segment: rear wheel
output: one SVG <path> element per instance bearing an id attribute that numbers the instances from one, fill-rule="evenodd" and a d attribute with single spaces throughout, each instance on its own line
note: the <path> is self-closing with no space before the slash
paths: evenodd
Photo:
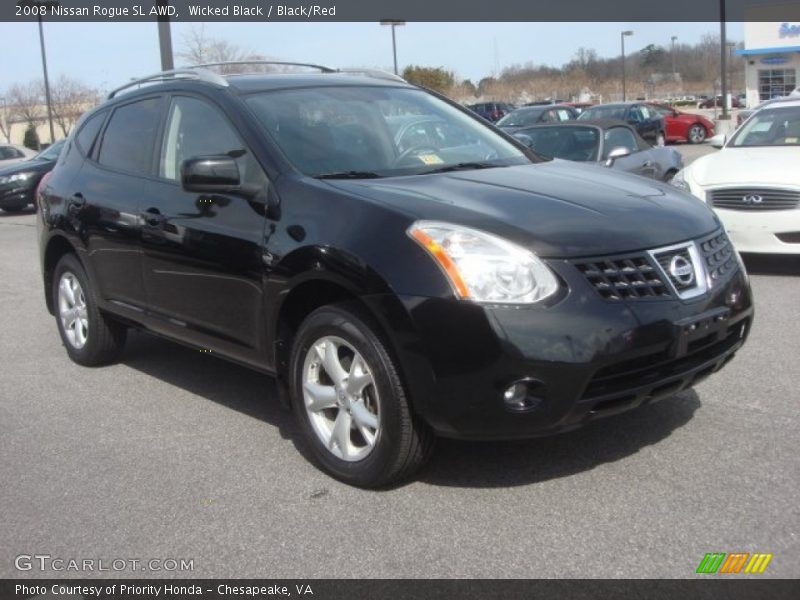
<path id="1" fill-rule="evenodd" d="M 689 129 L 687 135 L 689 143 L 696 144 L 702 143 L 706 139 L 707 133 L 706 129 L 703 125 L 699 124 L 693 124 Z"/>
<path id="2" fill-rule="evenodd" d="M 293 344 L 291 362 L 292 404 L 297 420 L 317 462 L 331 475 L 349 484 L 370 488 L 388 485 L 409 477 L 425 462 L 433 446 L 433 433 L 411 411 L 396 365 L 369 318 L 356 304 L 345 303 L 323 307 L 310 314 L 301 325 Z"/>
<path id="3" fill-rule="evenodd" d="M 99 311 L 86 274 L 78 259 L 73 254 L 66 254 L 57 264 L 52 282 L 52 291 L 58 329 L 69 357 L 76 363 L 86 366 L 97 366 L 113 362 L 120 354 L 126 338 L 126 327 L 111 320 Z"/>

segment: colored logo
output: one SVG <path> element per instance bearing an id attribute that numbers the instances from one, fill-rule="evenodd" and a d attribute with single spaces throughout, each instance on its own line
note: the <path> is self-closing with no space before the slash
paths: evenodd
<path id="1" fill-rule="evenodd" d="M 750 574 L 759 574 L 763 573 L 774 555 L 770 553 L 728 553 L 718 552 L 716 553 L 706 553 L 696 570 L 696 573 L 703 574 L 737 574 L 741 573 Z"/>
<path id="2" fill-rule="evenodd" d="M 780 37 L 795 37 L 800 36 L 800 25 L 795 24 L 791 24 L 783 22 L 779 29 L 779 33 Z"/>

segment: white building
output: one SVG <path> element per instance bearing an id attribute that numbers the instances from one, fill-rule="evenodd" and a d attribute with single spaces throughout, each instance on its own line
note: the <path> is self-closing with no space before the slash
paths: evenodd
<path id="1" fill-rule="evenodd" d="M 753 106 L 764 100 L 787 95 L 797 87 L 800 79 L 800 22 L 744 22 L 745 48 L 736 52 L 746 58 L 745 81 L 748 108 Z"/>

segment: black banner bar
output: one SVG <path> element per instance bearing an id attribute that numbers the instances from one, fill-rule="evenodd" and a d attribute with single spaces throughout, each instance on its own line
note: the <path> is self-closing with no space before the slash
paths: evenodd
<path id="1" fill-rule="evenodd" d="M 686 580 L 385 580 L 171 580 L 146 579 L 130 580 L 96 579 L 0 580 L 0 596 L 3 600 L 65 597 L 104 600 L 149 600 L 153 599 L 242 600 L 260 599 L 349 600 L 367 599 L 376 600 L 492 600 L 548 600 L 555 599 L 618 600 L 628 598 L 655 600 L 681 598 L 696 600 L 793 600 L 800 596 L 800 584 L 795 580 L 780 580 L 735 576 L 710 576 L 706 578 Z"/>
<path id="2" fill-rule="evenodd" d="M 666 2 L 635 0 L 455 0 L 449 1 L 411 0 L 168 0 L 161 2 L 154 0 L 4 0 L 0 5 L 0 21 L 33 21 L 40 16 L 46 20 L 66 22 L 115 21 L 119 22 L 154 21 L 160 16 L 178 22 L 214 22 L 325 21 L 371 22 L 389 19 L 424 22 L 556 22 L 671 22 L 686 21 L 707 22 L 720 21 L 720 2 L 716 0 L 670 0 Z M 728 22 L 755 21 L 800 21 L 800 2 L 780 0 L 724 0 Z"/>

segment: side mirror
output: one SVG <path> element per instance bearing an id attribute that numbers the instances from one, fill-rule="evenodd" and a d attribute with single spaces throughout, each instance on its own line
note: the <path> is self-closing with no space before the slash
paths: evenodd
<path id="1" fill-rule="evenodd" d="M 727 136 L 724 134 L 718 134 L 708 139 L 708 143 L 715 148 L 722 148 L 725 144 L 727 140 Z"/>
<path id="2" fill-rule="evenodd" d="M 520 133 L 516 133 L 512 136 L 528 148 L 533 149 L 534 145 L 533 139 L 529 136 L 525 134 Z"/>
<path id="3" fill-rule="evenodd" d="M 609 153 L 605 162 L 605 167 L 612 167 L 617 159 L 625 157 L 631 154 L 630 148 L 620 146 L 612 149 Z"/>
<path id="4" fill-rule="evenodd" d="M 240 176 L 237 163 L 234 158 L 224 155 L 218 156 L 200 156 L 187 159 L 182 162 L 180 167 L 181 177 L 181 182 L 183 189 L 190 192 L 205 193 L 227 193 L 240 191 Z"/>

